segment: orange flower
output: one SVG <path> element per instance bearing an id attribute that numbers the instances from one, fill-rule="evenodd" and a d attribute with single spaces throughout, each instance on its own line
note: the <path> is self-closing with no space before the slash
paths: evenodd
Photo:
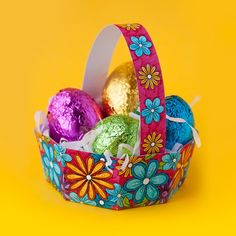
<path id="1" fill-rule="evenodd" d="M 121 165 L 116 167 L 119 171 L 119 175 L 123 175 L 124 173 L 124 177 L 132 176 L 131 169 L 134 164 L 136 164 L 142 160 L 142 158 L 141 157 L 137 157 L 133 156 L 134 157 L 130 157 L 129 160 L 129 161 L 125 169 L 123 171 L 121 168 L 125 160 L 118 160 L 118 163 Z"/>
<path id="2" fill-rule="evenodd" d="M 103 199 L 107 199 L 107 194 L 105 190 L 105 188 L 112 189 L 114 189 L 114 187 L 111 183 L 104 181 L 107 179 L 111 177 L 112 175 L 110 172 L 106 171 L 102 171 L 105 166 L 105 162 L 101 161 L 94 163 L 94 159 L 92 157 L 88 157 L 86 165 L 80 156 L 76 156 L 77 164 L 76 166 L 70 163 L 67 163 L 67 167 L 74 172 L 71 174 L 67 174 L 66 177 L 68 180 L 73 181 L 72 185 L 70 187 L 71 190 L 78 189 L 78 197 L 83 198 L 87 193 L 90 200 L 94 200 L 97 194 Z"/>
<path id="3" fill-rule="evenodd" d="M 163 139 L 161 139 L 161 134 L 158 134 L 157 136 L 156 132 L 152 132 L 154 133 L 148 135 L 147 138 L 144 139 L 144 144 L 141 146 L 145 149 L 143 150 L 149 154 L 152 153 L 152 154 L 157 153 L 159 152 L 161 147 L 163 147 L 163 143 L 162 145 Z"/>
<path id="4" fill-rule="evenodd" d="M 154 85 L 157 86 L 160 79 L 159 72 L 157 71 L 155 66 L 151 67 L 148 63 L 145 67 L 140 68 L 143 69 L 138 73 L 140 74 L 139 79 L 141 80 L 141 84 L 147 89 L 147 88 L 151 87 L 151 89 L 154 89 Z"/>
<path id="5" fill-rule="evenodd" d="M 190 144 L 186 146 L 188 147 L 183 148 L 181 152 L 181 158 L 177 165 L 177 170 L 173 178 L 171 185 L 171 190 L 175 189 L 178 185 L 181 180 L 184 176 L 184 172 L 186 167 L 188 166 L 190 158 L 191 158 L 193 152 L 194 146 L 195 145 Z"/>
<path id="6" fill-rule="evenodd" d="M 127 30 L 135 30 L 141 27 L 140 26 L 140 25 L 136 23 L 132 23 L 134 24 L 121 24 L 117 25 Z"/>

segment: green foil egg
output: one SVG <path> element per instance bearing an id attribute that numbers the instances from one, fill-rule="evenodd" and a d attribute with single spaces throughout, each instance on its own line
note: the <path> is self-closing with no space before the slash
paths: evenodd
<path id="1" fill-rule="evenodd" d="M 133 148 L 137 140 L 137 134 L 139 125 L 138 121 L 128 116 L 124 115 L 114 115 L 106 118 L 100 121 L 95 128 L 98 132 L 99 133 L 94 141 L 92 145 L 93 149 L 94 152 L 97 153 L 101 154 L 108 150 L 112 153 L 113 156 L 116 156 L 118 151 L 118 146 L 123 143 L 132 146 Z M 131 154 L 126 148 L 125 152 L 129 155 Z"/>

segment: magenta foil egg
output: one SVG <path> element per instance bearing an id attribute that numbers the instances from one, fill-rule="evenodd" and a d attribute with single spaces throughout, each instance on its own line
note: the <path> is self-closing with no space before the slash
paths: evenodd
<path id="1" fill-rule="evenodd" d="M 95 126 L 102 118 L 102 113 L 98 104 L 85 92 L 78 89 L 72 88 L 66 88 L 57 93 L 52 99 L 49 105 L 48 112 L 47 116 L 49 125 L 49 133 L 51 138 L 55 141 L 59 143 L 61 139 L 65 139 L 71 141 L 81 140 L 85 133 L 86 133 L 95 127 Z"/>

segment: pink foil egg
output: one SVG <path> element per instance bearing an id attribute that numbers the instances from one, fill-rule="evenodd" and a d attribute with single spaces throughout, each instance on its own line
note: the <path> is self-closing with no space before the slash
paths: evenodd
<path id="1" fill-rule="evenodd" d="M 95 126 L 102 118 L 102 113 L 98 104 L 94 100 L 94 99 L 85 92 L 78 89 L 72 88 L 65 88 L 67 89 L 60 90 L 52 99 L 49 105 L 48 112 L 47 116 L 49 125 L 49 133 L 51 138 L 55 141 L 59 143 L 61 139 L 65 139 L 71 141 L 81 140 L 85 133 L 86 133 L 95 127 Z"/>

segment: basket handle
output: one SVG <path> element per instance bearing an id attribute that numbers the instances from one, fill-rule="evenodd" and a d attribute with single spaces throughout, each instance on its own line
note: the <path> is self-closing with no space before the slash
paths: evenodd
<path id="1" fill-rule="evenodd" d="M 94 43 L 88 59 L 83 85 L 83 90 L 87 92 L 99 102 L 104 85 L 112 55 L 115 47 L 121 34 L 122 34 L 126 41 L 131 55 L 134 66 L 138 85 L 140 108 L 140 155 L 164 152 L 166 139 L 166 121 L 165 100 L 164 89 L 160 64 L 154 46 L 150 37 L 144 27 L 139 24 L 119 24 L 115 25 L 110 25 L 103 29 L 97 37 Z"/>

